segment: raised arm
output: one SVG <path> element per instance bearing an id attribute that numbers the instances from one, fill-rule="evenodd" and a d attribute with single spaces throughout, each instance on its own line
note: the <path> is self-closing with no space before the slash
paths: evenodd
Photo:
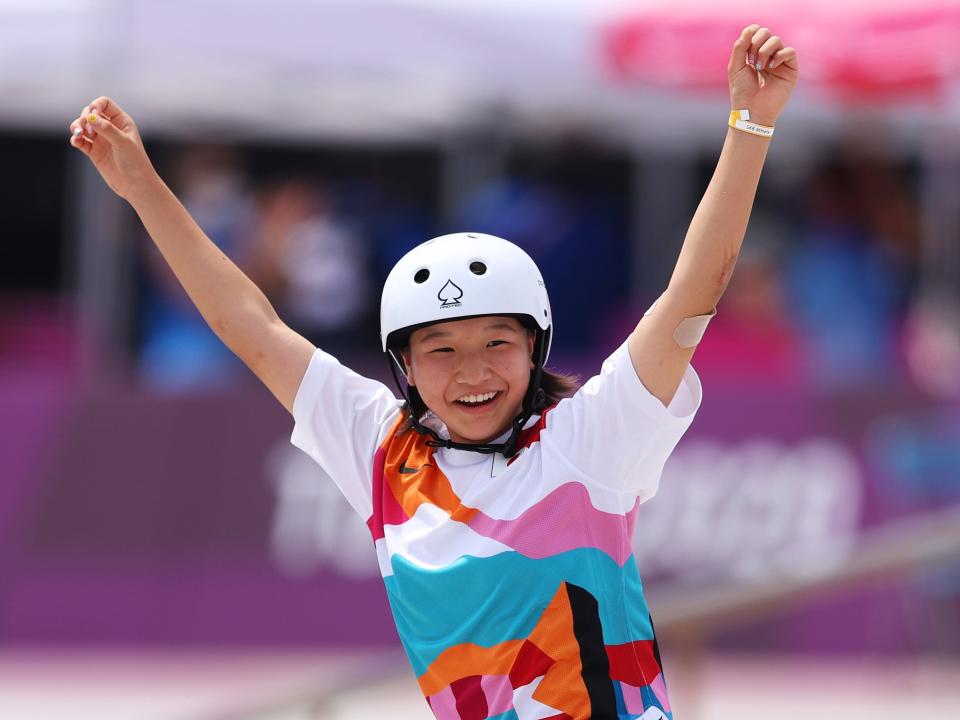
<path id="1" fill-rule="evenodd" d="M 628 341 L 631 358 L 640 380 L 651 393 L 669 406 L 696 348 L 682 348 L 673 335 L 682 320 L 712 312 L 730 280 L 740 249 L 753 203 L 758 182 L 771 139 L 730 127 L 715 172 L 691 222 L 669 285 L 652 312 L 642 317 Z M 798 77 L 797 54 L 766 28 L 753 24 L 744 29 L 734 45 L 728 67 L 732 110 L 749 110 L 750 120 L 756 124 L 772 127 L 795 86 Z"/>
<path id="2" fill-rule="evenodd" d="M 128 114 L 107 97 L 100 97 L 85 108 L 79 117 L 71 123 L 71 145 L 86 154 L 112 190 L 131 204 L 147 231 L 192 301 L 212 330 L 254 373 L 291 413 L 294 398 L 315 348 L 311 343 L 284 324 L 262 292 L 205 234 L 155 171 L 145 151 L 136 126 Z"/>

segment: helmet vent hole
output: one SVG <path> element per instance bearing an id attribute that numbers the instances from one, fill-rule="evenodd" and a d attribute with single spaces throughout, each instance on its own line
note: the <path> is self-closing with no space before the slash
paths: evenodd
<path id="1" fill-rule="evenodd" d="M 430 275 L 430 271 L 426 268 L 422 268 L 415 273 L 414 278 L 415 283 L 422 284 L 428 280 Z"/>
<path id="2" fill-rule="evenodd" d="M 479 276 L 484 275 L 487 271 L 487 267 L 484 262 L 478 261 L 473 261 L 469 267 L 472 273 Z"/>

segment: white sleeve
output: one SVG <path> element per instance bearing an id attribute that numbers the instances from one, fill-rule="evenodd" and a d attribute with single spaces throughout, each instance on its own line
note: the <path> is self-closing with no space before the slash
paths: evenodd
<path id="1" fill-rule="evenodd" d="M 291 443 L 306 453 L 326 471 L 361 518 L 365 521 L 372 515 L 372 478 L 375 452 L 399 414 L 402 403 L 381 383 L 358 374 L 340 364 L 335 358 L 318 348 L 313 355 L 296 394 L 293 405 L 294 428 L 291 437 Z"/>
<path id="2" fill-rule="evenodd" d="M 634 368 L 626 341 L 603 363 L 601 372 L 587 381 L 573 397 L 563 400 L 547 414 L 541 440 L 547 443 L 590 482 L 601 487 L 647 499 L 655 495 L 664 464 L 694 418 L 703 397 L 700 379 L 690 364 L 668 408 L 642 384 Z"/>

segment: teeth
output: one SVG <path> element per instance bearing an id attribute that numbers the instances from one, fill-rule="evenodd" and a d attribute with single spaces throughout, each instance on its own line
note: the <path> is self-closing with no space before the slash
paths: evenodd
<path id="1" fill-rule="evenodd" d="M 478 395 L 469 395 L 459 398 L 457 402 L 466 403 L 474 403 L 472 404 L 483 402 L 492 399 L 496 396 L 497 392 L 489 392 Z"/>

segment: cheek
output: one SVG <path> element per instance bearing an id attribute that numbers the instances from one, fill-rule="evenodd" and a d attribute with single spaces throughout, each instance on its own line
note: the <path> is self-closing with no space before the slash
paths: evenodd
<path id="1" fill-rule="evenodd" d="M 433 358 L 428 356 L 414 360 L 413 370 L 417 388 L 422 398 L 426 401 L 428 397 L 435 397 L 442 393 L 448 373 L 447 363 L 445 363 L 443 358 Z"/>
<path id="2" fill-rule="evenodd" d="M 528 357 L 522 354 L 518 354 L 499 363 L 497 367 L 498 374 L 509 381 L 513 389 L 521 393 L 525 390 L 528 381 L 531 368 Z"/>

